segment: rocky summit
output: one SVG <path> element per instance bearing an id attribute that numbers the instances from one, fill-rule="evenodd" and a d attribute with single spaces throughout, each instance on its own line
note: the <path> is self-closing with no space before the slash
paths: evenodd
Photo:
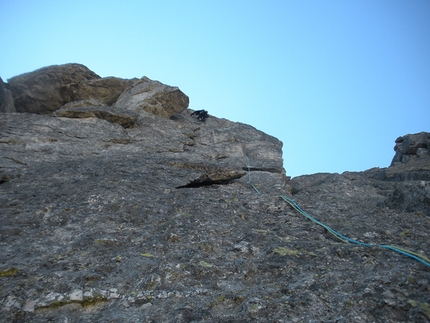
<path id="1" fill-rule="evenodd" d="M 102 78 L 83 65 L 68 64 L 48 67 L 0 82 L 0 322 L 364 322 L 430 322 L 430 248 L 430 132 L 397 137 L 394 157 L 390 167 L 338 174 L 324 173 L 289 178 L 283 169 L 282 142 L 248 125 L 204 114 L 188 109 L 189 98 L 179 89 L 144 77 L 139 79 Z"/>

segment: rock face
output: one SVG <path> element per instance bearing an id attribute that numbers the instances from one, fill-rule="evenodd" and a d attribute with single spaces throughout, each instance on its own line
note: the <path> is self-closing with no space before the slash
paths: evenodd
<path id="1" fill-rule="evenodd" d="M 77 83 L 72 83 L 65 86 L 61 89 L 63 99 L 67 102 L 92 99 L 96 99 L 109 106 L 113 105 L 124 90 L 138 79 L 129 80 L 113 77 L 107 77 L 107 78 L 84 80 Z"/>
<path id="2" fill-rule="evenodd" d="M 36 71 L 20 75 L 12 78 L 8 80 L 9 85 L 14 97 L 15 107 L 17 112 L 27 112 L 41 114 L 48 114 L 58 109 L 65 103 L 67 103 L 61 94 L 61 88 L 66 85 L 79 82 L 83 80 L 99 79 L 100 77 L 83 65 L 77 64 L 67 64 L 63 65 L 56 65 L 43 68 Z"/>
<path id="3" fill-rule="evenodd" d="M 426 322 L 430 320 L 429 303 L 430 267 L 409 257 L 377 246 L 381 244 L 398 246 L 428 258 L 430 158 L 425 154 L 394 166 L 340 174 L 315 174 L 288 179 L 283 168 L 282 142 L 249 126 L 210 116 L 204 123 L 194 118 L 181 100 L 161 99 L 155 103 L 162 116 L 151 113 L 141 106 L 147 104 L 144 96 L 131 89 L 122 93 L 113 105 L 108 105 L 99 94 L 78 97 L 51 115 L 20 113 L 0 113 L 0 322 L 308 322 Z M 374 245 L 370 247 L 344 243 L 298 213 L 279 197 L 285 195 L 294 199 L 300 206 L 319 220 L 347 236 Z M 128 92 L 128 100 L 120 98 Z M 147 81 L 133 80 L 133 84 Z"/>
<path id="4" fill-rule="evenodd" d="M 159 82 L 153 81 L 145 77 L 135 82 L 123 92 L 116 102 L 113 108 L 126 108 L 135 112 L 135 113 L 139 113 L 142 111 L 146 111 L 158 116 L 169 118 L 187 108 L 189 103 L 188 97 L 181 92 L 178 88 L 165 85 Z"/>
<path id="5" fill-rule="evenodd" d="M 166 118 L 170 117 L 188 108 L 189 98 L 176 87 L 169 86 L 145 77 L 138 79 L 127 80 L 113 77 L 102 78 L 81 64 L 67 64 L 46 67 L 38 70 L 11 78 L 8 85 L 1 83 L 0 93 L 1 111 L 13 112 L 9 102 L 7 89 L 10 88 L 12 92 L 16 111 L 40 114 L 51 114 L 63 107 L 63 111 L 57 114 L 69 117 L 73 114 L 89 113 L 102 115 L 99 108 L 96 109 L 97 113 L 91 109 L 90 100 L 98 100 L 94 107 L 100 107 L 100 103 L 107 107 L 113 107 L 107 111 L 109 115 L 118 112 L 134 118 L 144 111 Z M 73 105 L 65 105 L 72 101 Z"/>
<path id="6" fill-rule="evenodd" d="M 0 113 L 5 113 L 16 112 L 13 99 L 12 93 L 9 88 L 7 84 L 6 85 L 0 77 Z"/>
<path id="7" fill-rule="evenodd" d="M 403 163 L 408 161 L 413 158 L 419 157 L 424 155 L 429 157 L 430 153 L 430 133 L 422 132 L 417 134 L 403 136 L 396 139 L 396 144 L 394 148 L 396 152 L 391 164 L 392 166 L 399 162 Z"/>
<path id="8" fill-rule="evenodd" d="M 106 120 L 106 121 L 118 124 L 125 128 L 134 127 L 137 121 L 138 114 L 126 109 L 114 109 L 109 107 L 96 99 L 90 99 L 88 100 L 84 100 L 74 101 L 66 104 L 60 109 L 54 112 L 55 116 L 71 118 L 84 118 L 95 117 Z"/>

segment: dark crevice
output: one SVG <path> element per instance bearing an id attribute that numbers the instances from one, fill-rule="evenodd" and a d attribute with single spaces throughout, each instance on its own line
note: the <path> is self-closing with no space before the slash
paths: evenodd
<path id="1" fill-rule="evenodd" d="M 196 179 L 191 181 L 187 184 L 176 187 L 177 188 L 193 188 L 204 187 L 214 185 L 227 185 L 231 183 L 236 179 L 240 178 L 246 174 L 241 172 L 240 173 L 234 172 L 230 173 L 220 174 L 209 174 L 211 175 L 205 174 L 201 175 L 200 177 Z"/>
<path id="2" fill-rule="evenodd" d="M 0 184 L 2 184 L 8 182 L 15 177 L 16 177 L 16 176 L 8 174 L 5 174 L 1 176 L 0 179 Z"/>
<path id="3" fill-rule="evenodd" d="M 0 184 L 1 184 L 5 183 L 9 181 L 9 179 L 0 178 Z"/>
<path id="4" fill-rule="evenodd" d="M 209 186 L 216 185 L 227 185 L 233 182 L 231 181 L 233 180 L 209 180 L 205 181 L 193 181 L 185 185 L 180 186 L 176 187 L 177 189 L 182 188 L 196 188 Z"/>

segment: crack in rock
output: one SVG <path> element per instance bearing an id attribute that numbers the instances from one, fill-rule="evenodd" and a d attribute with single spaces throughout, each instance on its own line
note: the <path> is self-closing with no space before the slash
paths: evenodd
<path id="1" fill-rule="evenodd" d="M 238 179 L 246 175 L 246 172 L 234 171 L 226 171 L 224 172 L 220 172 L 208 174 L 204 174 L 196 179 L 189 182 L 188 184 L 176 187 L 177 188 L 194 188 L 207 186 L 214 185 L 225 185 L 230 184 L 233 180 Z"/>

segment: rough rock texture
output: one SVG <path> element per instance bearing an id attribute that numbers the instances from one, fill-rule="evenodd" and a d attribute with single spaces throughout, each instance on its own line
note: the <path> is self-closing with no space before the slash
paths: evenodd
<path id="1" fill-rule="evenodd" d="M 82 108 L 92 106 L 88 103 L 95 99 L 99 102 L 94 106 L 99 106 L 101 101 L 108 108 L 108 114 L 123 114 L 133 118 L 145 111 L 165 118 L 169 118 L 176 114 L 188 109 L 189 99 L 179 88 L 166 85 L 145 77 L 140 79 L 136 78 L 129 80 L 113 77 L 102 78 L 81 64 L 66 64 L 46 67 L 32 72 L 16 76 L 8 80 L 9 84 L 0 83 L 0 112 L 27 112 L 39 114 L 50 114 L 67 105 L 58 115 L 69 117 L 75 117 L 83 112 Z M 11 107 L 9 87 L 13 96 L 15 108 Z M 131 127 L 127 121 L 125 127 Z M 96 114 L 93 110 L 87 113 Z"/>
<path id="2" fill-rule="evenodd" d="M 430 134 L 425 132 L 420 133 L 411 135 L 411 134 L 397 138 L 395 142 L 396 142 L 394 149 L 396 153 L 392 161 L 391 166 L 398 162 L 408 162 L 411 158 L 415 158 L 423 155 L 430 156 Z"/>
<path id="3" fill-rule="evenodd" d="M 19 113 L 0 114 L 0 322 L 387 322 L 430 322 L 430 268 L 411 258 L 377 246 L 394 245 L 429 257 L 430 213 L 428 209 L 430 158 L 424 154 L 391 167 L 339 174 L 316 174 L 287 179 L 282 164 L 282 142 L 249 126 L 210 116 L 204 123 L 191 116 L 191 110 L 184 110 L 168 119 L 143 111 L 134 111 L 135 119 L 132 126 L 126 127 L 114 118 L 102 116 L 113 109 L 93 97 L 66 105 L 54 115 Z M 370 247 L 344 243 L 298 213 L 281 199 L 282 194 L 291 197 L 308 213 L 346 236 L 375 245 Z M 128 118 L 131 110 L 115 110 L 115 116 Z"/>
<path id="4" fill-rule="evenodd" d="M 12 93 L 9 88 L 8 84 L 4 83 L 1 77 L 0 78 L 0 113 L 5 113 L 16 112 L 13 98 Z"/>
<path id="5" fill-rule="evenodd" d="M 71 96 L 68 98 L 75 100 L 66 104 L 53 113 L 58 116 L 77 118 L 82 117 L 95 116 L 116 123 L 120 124 L 126 128 L 135 126 L 139 115 L 149 113 L 166 118 L 169 118 L 187 109 L 189 101 L 188 97 L 176 87 L 168 86 L 156 81 L 144 77 L 141 79 L 123 80 L 120 87 L 122 94 L 118 97 L 120 91 L 110 91 L 106 92 L 116 94 L 109 98 L 105 97 L 104 92 L 106 88 L 101 87 L 100 93 L 92 90 L 81 91 L 79 95 Z M 101 79 L 96 81 L 88 81 L 82 82 L 79 84 L 88 84 L 101 83 L 106 79 Z M 124 91 L 124 85 L 128 84 L 129 85 Z M 70 93 L 70 88 L 75 86 L 73 85 L 66 90 Z M 113 100 L 115 104 L 108 106 Z M 116 79 L 115 82 L 121 82 L 120 79 Z M 110 77 L 108 82 L 112 82 Z"/>
<path id="6" fill-rule="evenodd" d="M 66 104 L 58 110 L 54 112 L 54 115 L 61 117 L 74 118 L 82 118 L 95 117 L 106 120 L 106 121 L 118 124 L 125 128 L 129 128 L 135 126 L 138 118 L 138 114 L 126 109 L 116 109 L 109 107 L 96 99 L 90 99 L 88 100 L 84 100 L 74 101 Z"/>
<path id="7" fill-rule="evenodd" d="M 144 77 L 134 83 L 123 92 L 114 105 L 114 108 L 126 108 L 138 113 L 142 111 L 146 111 L 158 116 L 169 118 L 175 114 L 181 112 L 187 108 L 189 103 L 189 98 L 176 87 L 172 87 Z"/>
<path id="8" fill-rule="evenodd" d="M 76 83 L 68 84 L 61 89 L 62 95 L 66 103 L 67 102 L 94 99 L 98 100 L 109 106 L 113 105 L 124 90 L 133 83 L 137 81 L 137 79 L 129 80 L 113 77 L 106 77 L 106 78 L 86 80 Z"/>
<path id="9" fill-rule="evenodd" d="M 27 112 L 41 114 L 48 114 L 58 109 L 65 103 L 70 102 L 61 95 L 61 88 L 66 85 L 79 82 L 83 80 L 99 79 L 100 77 L 86 67 L 80 64 L 66 64 L 64 65 L 55 65 L 47 67 L 28 73 L 16 76 L 8 80 L 9 85 L 13 95 L 15 106 L 17 112 Z"/>

